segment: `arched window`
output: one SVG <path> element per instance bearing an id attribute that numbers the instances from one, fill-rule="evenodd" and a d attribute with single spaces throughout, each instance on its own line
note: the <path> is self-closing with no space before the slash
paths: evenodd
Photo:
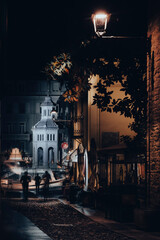
<path id="1" fill-rule="evenodd" d="M 38 148 L 37 152 L 38 150 L 38 166 L 43 166 L 43 148 L 39 147 L 41 148 Z"/>
<path id="2" fill-rule="evenodd" d="M 51 146 L 48 150 L 48 166 L 51 166 L 54 162 L 54 152 L 52 147 Z"/>

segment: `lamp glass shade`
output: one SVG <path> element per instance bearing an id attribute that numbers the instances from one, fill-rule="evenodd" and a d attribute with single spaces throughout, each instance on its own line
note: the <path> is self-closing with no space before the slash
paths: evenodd
<path id="1" fill-rule="evenodd" d="M 106 32 L 107 24 L 107 14 L 105 13 L 97 13 L 93 15 L 93 21 L 95 33 L 99 36 L 101 36 Z"/>

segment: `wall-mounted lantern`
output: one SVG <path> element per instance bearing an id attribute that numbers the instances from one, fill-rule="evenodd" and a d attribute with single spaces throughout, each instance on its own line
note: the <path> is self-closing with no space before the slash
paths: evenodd
<path id="1" fill-rule="evenodd" d="M 100 37 L 101 36 L 104 34 L 105 34 L 107 26 L 108 15 L 104 12 L 98 12 L 94 14 L 93 13 L 92 18 L 94 26 L 95 33 Z"/>

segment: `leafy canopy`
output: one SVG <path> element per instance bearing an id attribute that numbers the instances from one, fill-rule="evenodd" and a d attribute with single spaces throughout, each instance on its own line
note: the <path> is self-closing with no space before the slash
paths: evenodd
<path id="1" fill-rule="evenodd" d="M 147 98 L 146 75 L 146 62 L 145 58 L 141 57 L 137 58 L 129 57 L 113 58 L 115 57 L 102 58 L 98 57 L 96 58 L 92 57 L 78 58 L 71 57 L 70 54 L 63 53 L 58 56 L 53 57 L 53 60 L 45 67 L 45 71 L 48 77 L 53 80 L 57 80 L 61 82 L 61 84 L 65 84 L 66 90 L 63 94 L 64 101 L 68 101 L 70 103 L 77 102 L 84 92 L 88 91 L 92 84 L 88 81 L 92 75 L 99 75 L 99 81 L 95 87 L 96 88 L 96 92 L 93 98 L 93 104 L 97 106 L 102 111 L 114 112 L 134 119 L 133 123 L 128 126 L 137 133 L 137 135 L 134 140 L 140 145 L 145 145 L 146 129 L 146 112 Z M 110 87 L 116 83 L 120 83 L 121 86 L 120 91 L 124 92 L 125 97 L 116 99 L 113 96 L 113 91 L 110 91 Z M 130 142 L 129 138 L 124 137 L 124 140 Z"/>

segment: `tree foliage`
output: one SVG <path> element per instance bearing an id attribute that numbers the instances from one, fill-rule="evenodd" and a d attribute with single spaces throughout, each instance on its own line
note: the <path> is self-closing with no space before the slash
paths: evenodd
<path id="1" fill-rule="evenodd" d="M 146 67 L 146 62 L 145 58 L 125 58 L 117 59 L 111 58 L 109 59 L 98 59 L 98 63 L 96 67 L 97 60 L 94 61 L 95 66 L 94 68 L 95 73 L 98 72 L 100 79 L 95 87 L 97 91 L 94 97 L 93 105 L 94 104 L 103 111 L 114 112 L 134 119 L 133 123 L 128 126 L 137 133 L 137 134 L 133 141 L 138 143 L 139 146 L 145 145 L 146 131 L 146 110 L 147 104 Z M 109 91 L 109 87 L 113 85 L 119 81 L 121 87 L 120 90 L 124 92 L 124 98 L 120 98 L 116 99 L 112 96 L 113 91 Z M 123 138 L 127 143 L 127 138 Z"/>
<path id="2" fill-rule="evenodd" d="M 87 70 L 81 62 L 81 65 L 77 63 L 80 63 L 75 60 L 75 59 L 71 58 L 71 55 L 67 53 L 64 53 L 57 56 L 54 56 L 52 61 L 48 64 L 47 64 L 45 68 L 45 72 L 49 79 L 54 80 L 60 81 L 61 85 L 65 84 L 66 91 L 63 94 L 64 101 L 66 101 L 70 103 L 77 102 L 82 94 L 90 89 L 89 77 L 88 79 L 89 74 L 87 74 Z"/>
<path id="3" fill-rule="evenodd" d="M 146 75 L 146 62 L 145 57 L 134 58 L 132 57 L 123 57 L 119 58 L 109 57 L 102 58 L 98 57 L 80 57 L 76 58 L 64 53 L 54 57 L 53 60 L 46 66 L 45 71 L 47 75 L 50 79 L 59 81 L 66 86 L 66 90 L 63 94 L 64 101 L 68 101 L 70 103 L 78 101 L 80 97 L 85 92 L 89 90 L 91 86 L 89 79 L 92 75 L 99 75 L 99 81 L 95 87 L 96 88 L 96 92 L 93 98 L 93 104 L 103 111 L 114 112 L 134 119 L 133 123 L 128 126 L 137 133 L 137 135 L 134 140 L 139 145 L 145 145 L 146 129 L 146 112 L 147 98 Z M 110 91 L 110 87 L 116 83 L 119 83 L 121 87 L 120 91 L 124 92 L 124 98 L 115 99 L 113 96 L 113 91 Z M 124 137 L 124 140 L 128 139 Z"/>

